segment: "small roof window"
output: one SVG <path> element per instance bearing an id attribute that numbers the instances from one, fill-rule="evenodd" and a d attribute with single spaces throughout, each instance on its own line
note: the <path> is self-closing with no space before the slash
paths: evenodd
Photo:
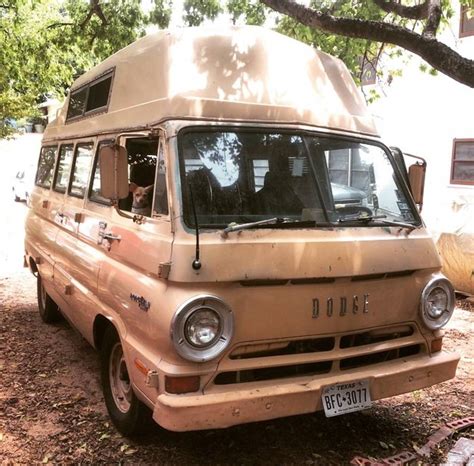
<path id="1" fill-rule="evenodd" d="M 71 91 L 66 121 L 82 117 L 94 113 L 105 112 L 107 111 L 110 98 L 114 70 L 111 70 L 93 81 L 75 90 Z"/>

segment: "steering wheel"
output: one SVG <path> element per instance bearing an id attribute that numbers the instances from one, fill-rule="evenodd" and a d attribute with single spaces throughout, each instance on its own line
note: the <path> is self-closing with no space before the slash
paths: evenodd
<path id="1" fill-rule="evenodd" d="M 350 215 L 360 213 L 365 213 L 369 215 L 373 215 L 373 211 L 369 208 L 364 206 L 355 205 L 351 206 L 346 206 L 339 208 L 336 209 L 336 212 L 345 215 Z"/>

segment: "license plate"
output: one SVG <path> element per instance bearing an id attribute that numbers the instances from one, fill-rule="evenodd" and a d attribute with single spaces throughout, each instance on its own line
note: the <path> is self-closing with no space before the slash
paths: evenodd
<path id="1" fill-rule="evenodd" d="M 322 402 L 326 417 L 331 417 L 365 409 L 370 407 L 372 403 L 370 395 L 369 384 L 369 380 L 361 380 L 352 382 L 335 384 L 325 387 L 322 394 Z"/>

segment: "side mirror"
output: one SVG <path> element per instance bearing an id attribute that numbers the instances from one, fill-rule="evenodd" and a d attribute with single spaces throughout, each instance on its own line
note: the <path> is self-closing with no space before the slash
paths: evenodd
<path id="1" fill-rule="evenodd" d="M 410 189 L 412 195 L 415 202 L 418 205 L 420 213 L 423 205 L 423 199 L 425 179 L 426 169 L 427 165 L 426 160 L 418 156 L 402 152 L 398 147 L 390 147 L 393 156 L 399 168 L 402 175 Z M 416 159 L 416 163 L 410 166 L 407 171 L 405 160 L 405 157 Z"/>
<path id="2" fill-rule="evenodd" d="M 425 181 L 426 167 L 426 163 L 417 162 L 409 167 L 408 172 L 409 183 L 411 192 L 415 202 L 419 207 L 420 212 L 423 204 L 423 198 Z"/>
<path id="3" fill-rule="evenodd" d="M 102 197 L 115 201 L 127 198 L 129 194 L 128 171 L 128 162 L 127 151 L 125 147 L 117 145 L 107 145 L 100 148 L 99 157 L 101 184 L 100 191 Z"/>

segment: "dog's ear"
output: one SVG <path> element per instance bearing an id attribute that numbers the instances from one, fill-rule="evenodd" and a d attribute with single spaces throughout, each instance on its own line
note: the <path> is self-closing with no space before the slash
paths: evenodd
<path id="1" fill-rule="evenodd" d="M 138 187 L 138 185 L 136 183 L 132 182 L 129 185 L 129 191 L 132 193 L 134 193 Z"/>
<path id="2" fill-rule="evenodd" d="M 153 189 L 154 185 L 153 183 L 152 185 L 150 185 L 144 188 L 144 190 L 147 194 L 148 193 Z"/>

